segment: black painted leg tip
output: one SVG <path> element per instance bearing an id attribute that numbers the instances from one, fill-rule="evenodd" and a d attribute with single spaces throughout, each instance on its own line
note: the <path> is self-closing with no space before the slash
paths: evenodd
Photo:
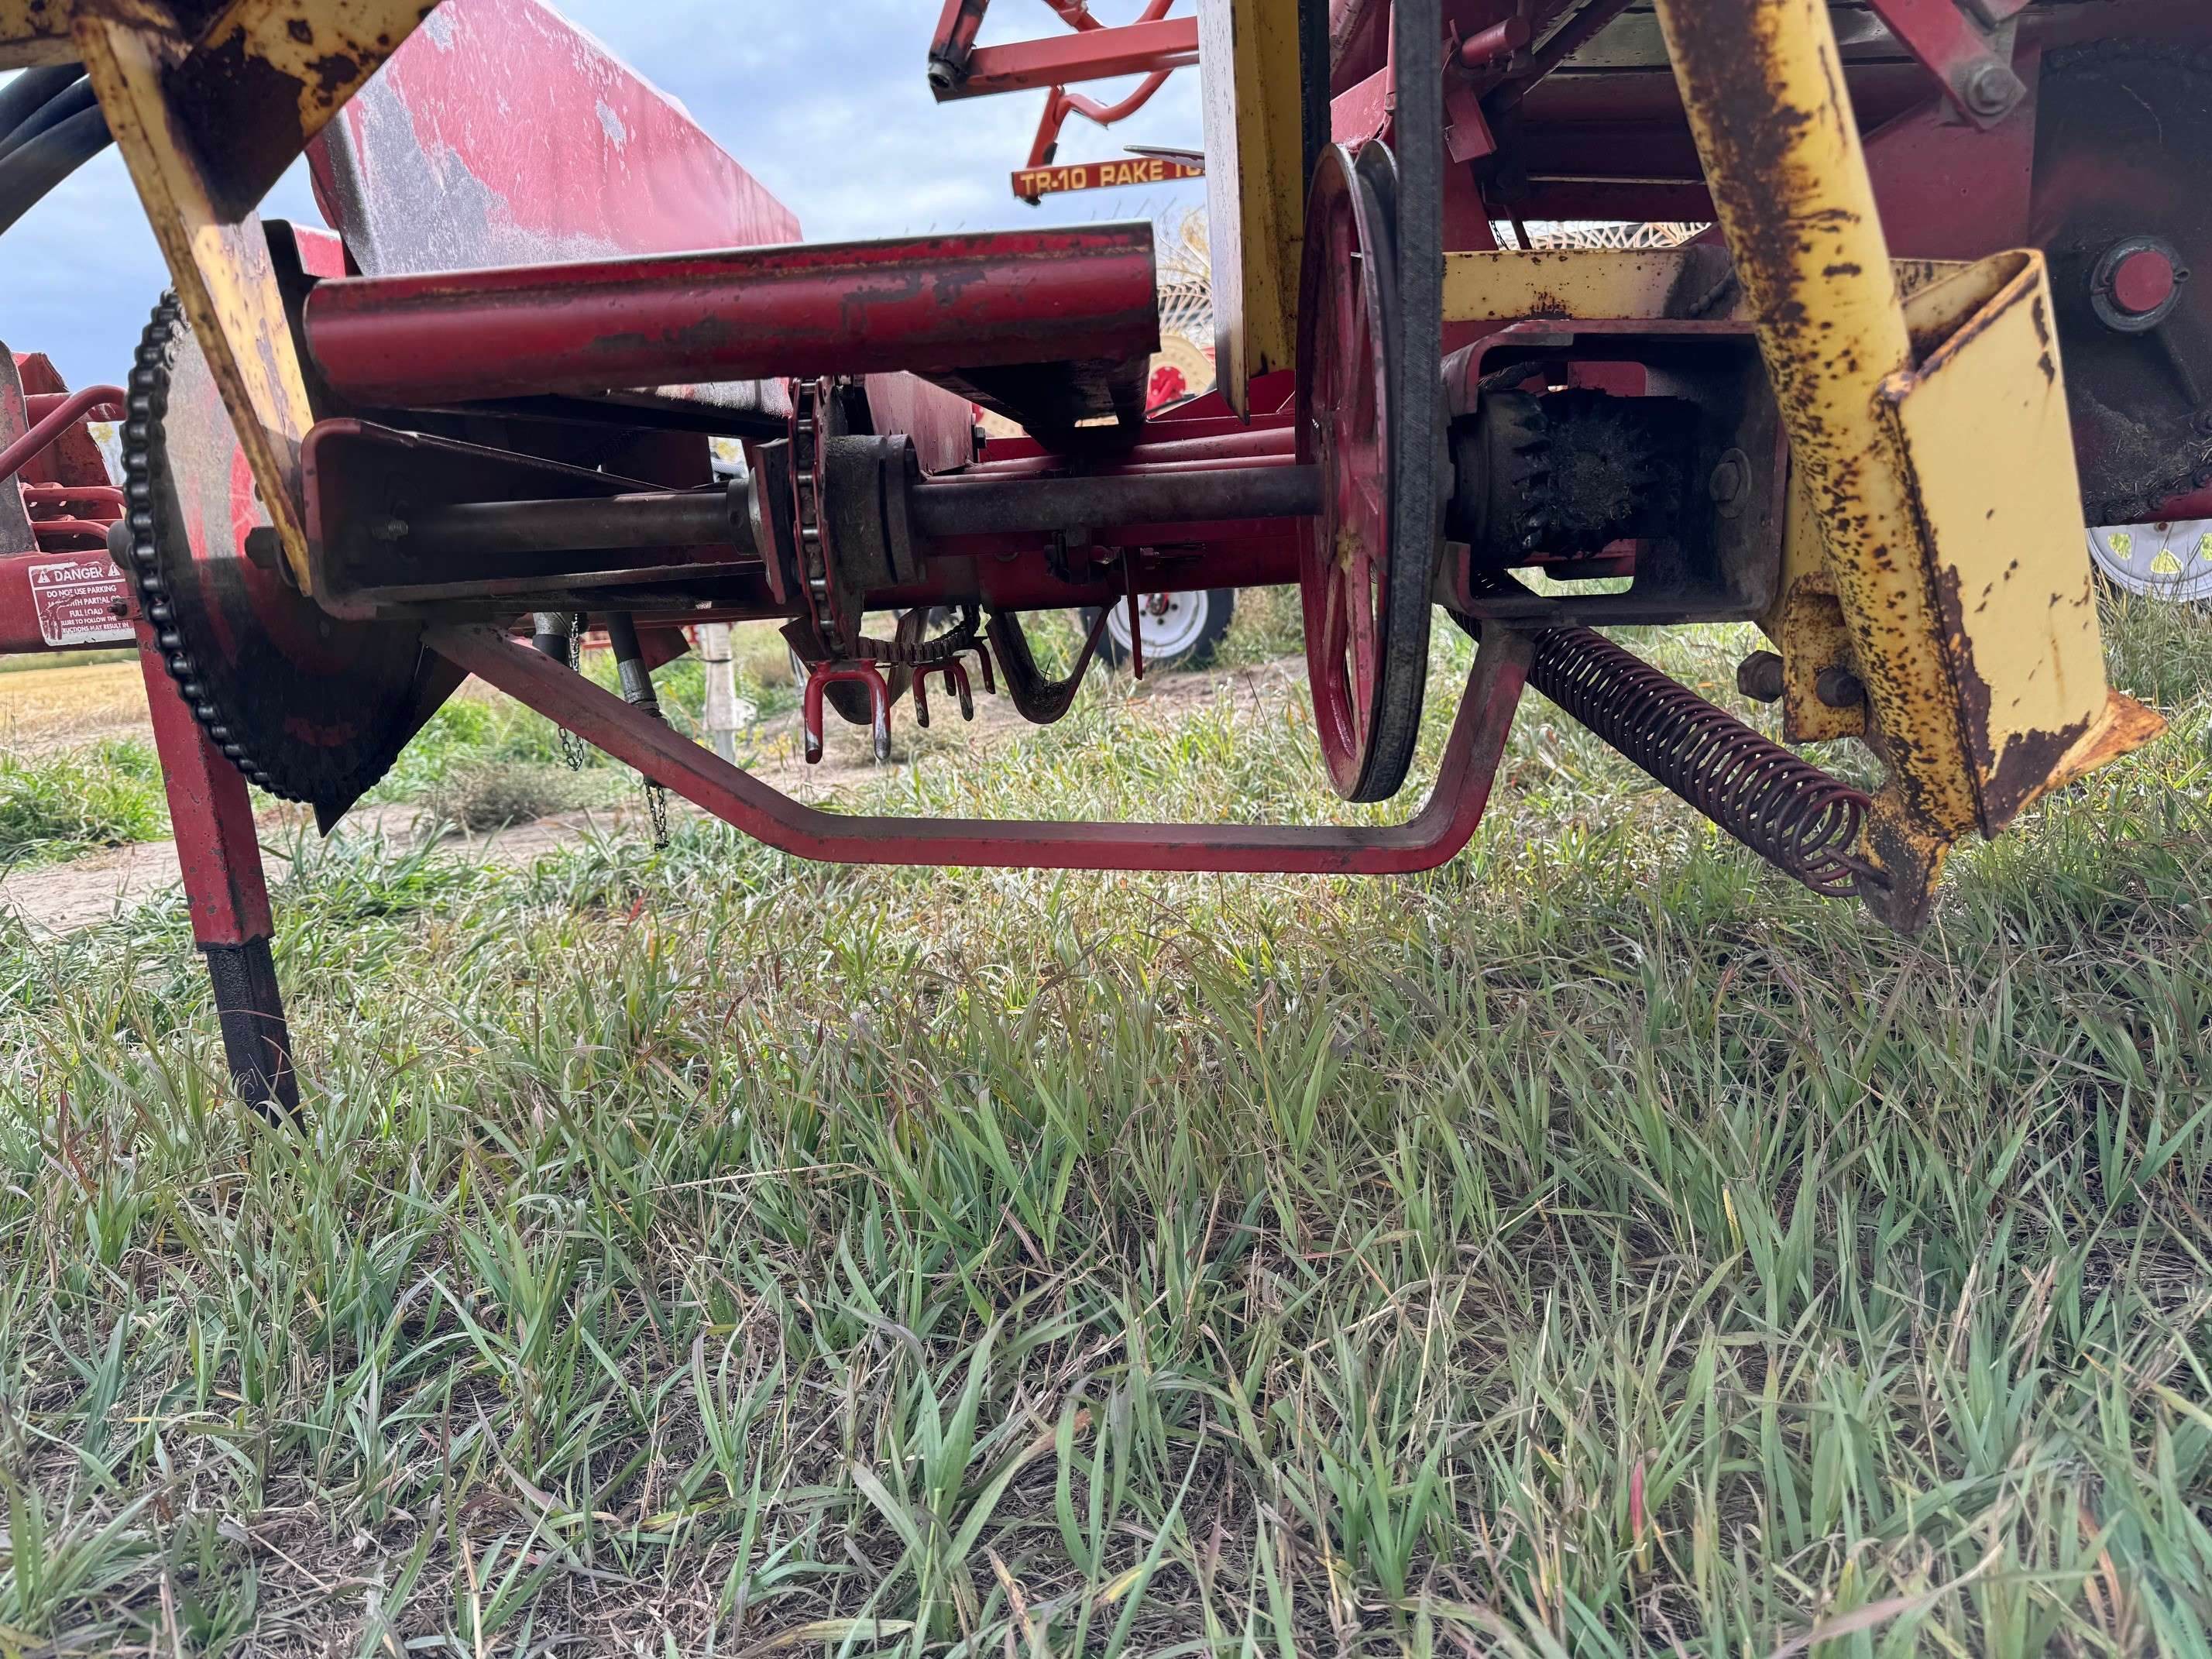
<path id="1" fill-rule="evenodd" d="M 233 1084 L 241 1099 L 272 1120 L 291 1121 L 297 1117 L 299 1097 L 288 1026 L 268 939 L 258 939 L 239 945 L 203 945 Z"/>

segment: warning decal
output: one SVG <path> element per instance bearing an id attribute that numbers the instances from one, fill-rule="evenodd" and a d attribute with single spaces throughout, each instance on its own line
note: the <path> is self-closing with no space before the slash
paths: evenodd
<path id="1" fill-rule="evenodd" d="M 137 634 L 126 614 L 130 592 L 128 581 L 103 553 L 28 565 L 27 572 L 33 605 L 46 645 L 52 647 L 134 642 Z M 125 607 L 125 614 L 118 617 L 118 606 Z"/>

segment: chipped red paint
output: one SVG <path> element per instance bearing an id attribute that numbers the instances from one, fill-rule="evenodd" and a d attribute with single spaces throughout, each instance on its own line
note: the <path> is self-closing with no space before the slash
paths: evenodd
<path id="1" fill-rule="evenodd" d="M 381 276 L 797 241 L 798 218 L 715 143 L 678 104 L 538 0 L 445 0 L 309 149 L 319 202 L 366 275 Z"/>

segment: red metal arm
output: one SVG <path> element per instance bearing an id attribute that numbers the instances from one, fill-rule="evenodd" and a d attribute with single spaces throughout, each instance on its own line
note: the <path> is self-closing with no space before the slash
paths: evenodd
<path id="1" fill-rule="evenodd" d="M 0 483 L 9 480 L 60 437 L 75 422 L 86 417 L 93 409 L 111 405 L 119 408 L 125 404 L 126 395 L 119 386 L 89 386 L 67 397 L 41 416 L 23 436 L 0 452 Z"/>
<path id="2" fill-rule="evenodd" d="M 1480 820 L 1520 696 L 1532 651 L 1526 635 L 1490 629 L 1478 656 L 1429 801 L 1409 822 L 1392 826 L 1328 827 L 1006 821 L 848 816 L 805 806 L 519 641 L 482 627 L 447 627 L 426 634 L 428 647 L 750 836 L 799 857 L 854 864 L 1217 872 L 1398 875 L 1437 867 L 1463 849 Z"/>
<path id="3" fill-rule="evenodd" d="M 1126 26 L 1077 32 L 1060 38 L 975 49 L 969 56 L 966 77 L 957 87 L 938 92 L 941 99 L 965 98 L 1060 86 L 1073 82 L 1188 67 L 1199 62 L 1198 26 L 1195 18 L 1163 18 Z"/>
<path id="4" fill-rule="evenodd" d="M 1899 42 L 1942 84 L 1949 99 L 1970 120 L 1984 128 L 1996 125 L 2021 104 L 2027 88 L 2008 63 L 1954 0 L 1869 0 L 1870 6 Z M 2008 15 L 2020 8 L 2006 6 L 1999 0 L 1998 9 Z"/>

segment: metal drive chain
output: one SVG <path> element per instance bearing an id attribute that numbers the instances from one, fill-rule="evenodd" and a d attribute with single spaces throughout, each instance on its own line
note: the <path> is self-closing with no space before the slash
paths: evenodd
<path id="1" fill-rule="evenodd" d="M 665 851 L 670 844 L 668 791 L 664 786 L 647 777 L 644 781 L 646 799 L 653 830 L 653 846 L 657 851 Z"/>
<path id="2" fill-rule="evenodd" d="M 567 636 L 567 665 L 572 672 L 580 673 L 582 641 L 586 619 L 586 613 L 580 611 L 572 614 Z M 586 747 L 582 739 L 566 727 L 556 727 L 562 751 L 568 769 L 573 771 L 580 771 L 585 763 Z"/>
<path id="3" fill-rule="evenodd" d="M 137 349 L 127 389 L 127 419 L 121 432 L 130 560 L 144 615 L 154 626 L 165 668 L 206 735 L 250 783 L 289 797 L 293 792 L 278 789 L 223 721 L 219 708 L 209 699 L 200 671 L 175 627 L 173 604 L 158 547 L 151 458 L 168 406 L 173 343 L 182 321 L 182 304 L 174 292 L 163 295 Z"/>
<path id="4" fill-rule="evenodd" d="M 795 521 L 802 568 L 801 573 L 816 624 L 827 638 L 831 623 L 830 582 L 825 545 L 822 532 L 820 489 L 825 382 L 815 378 L 793 383 L 792 469 L 794 483 Z"/>

